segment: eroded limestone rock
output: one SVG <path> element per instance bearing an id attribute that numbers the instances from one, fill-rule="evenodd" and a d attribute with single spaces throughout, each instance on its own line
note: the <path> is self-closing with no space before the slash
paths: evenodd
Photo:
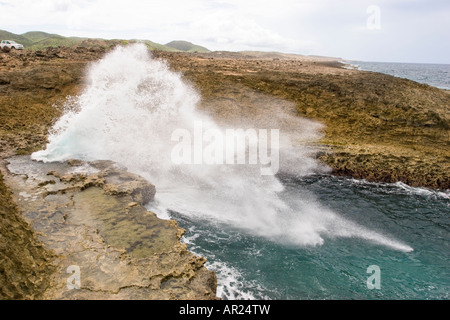
<path id="1" fill-rule="evenodd" d="M 14 200 L 22 210 L 24 218 L 28 221 L 45 247 L 53 252 L 56 257 L 52 263 L 55 272 L 52 276 L 52 285 L 44 294 L 45 299 L 216 299 L 216 275 L 204 267 L 206 259 L 193 255 L 180 240 L 184 232 L 175 221 L 159 219 L 154 213 L 148 211 L 143 205 L 154 199 L 155 187 L 142 178 L 126 171 L 109 161 L 58 163 L 44 163 L 31 161 L 28 155 L 8 159 L 10 173 L 6 178 L 13 192 Z M 75 275 L 66 271 L 71 265 L 79 269 L 80 288 L 73 288 L 67 282 Z"/>

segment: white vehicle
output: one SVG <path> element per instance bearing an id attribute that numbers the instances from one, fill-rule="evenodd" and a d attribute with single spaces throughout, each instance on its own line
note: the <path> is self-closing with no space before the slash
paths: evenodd
<path id="1" fill-rule="evenodd" d="M 19 50 L 23 50 L 24 49 L 23 45 L 16 42 L 12 40 L 2 40 L 0 44 L 0 48 L 3 49 L 4 47 L 8 47 L 12 50 L 15 49 Z"/>

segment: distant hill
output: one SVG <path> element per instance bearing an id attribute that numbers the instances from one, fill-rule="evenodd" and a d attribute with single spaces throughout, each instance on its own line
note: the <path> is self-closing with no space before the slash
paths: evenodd
<path id="1" fill-rule="evenodd" d="M 0 30 L 0 40 L 13 40 L 24 45 L 26 47 L 28 46 L 33 42 L 21 35 L 18 35 L 4 30 Z"/>
<path id="2" fill-rule="evenodd" d="M 190 42 L 186 41 L 176 40 L 178 41 L 173 41 L 166 44 L 165 46 L 173 48 L 181 51 L 188 52 L 209 52 L 211 51 L 206 48 L 198 45 L 196 45 Z"/>
<path id="3" fill-rule="evenodd" d="M 40 31 L 32 31 L 21 34 L 15 34 L 4 30 L 0 30 L 0 40 L 13 40 L 24 45 L 24 49 L 37 50 L 41 50 L 48 47 L 55 47 L 62 46 L 66 47 L 79 46 L 83 46 L 87 47 L 98 46 L 108 47 L 112 45 L 119 44 L 125 45 L 131 43 L 141 42 L 147 45 L 152 50 L 156 50 L 174 52 L 184 51 L 187 52 L 209 52 L 209 50 L 203 47 L 195 45 L 186 41 L 172 41 L 170 46 L 157 43 L 147 40 L 138 40 L 134 39 L 130 40 L 120 40 L 122 39 L 109 40 L 89 38 L 73 37 L 66 37 L 56 34 L 52 34 Z"/>
<path id="4" fill-rule="evenodd" d="M 56 34 L 50 34 L 45 32 L 39 31 L 31 31 L 20 35 L 23 37 L 29 40 L 34 43 L 43 40 L 50 38 L 63 38 L 63 37 Z"/>
<path id="5" fill-rule="evenodd" d="M 51 34 L 39 31 L 33 31 L 22 34 L 21 35 L 2 30 L 0 30 L 0 36 L 1 40 L 13 40 L 24 45 L 25 49 L 38 50 L 48 47 L 66 46 L 68 47 L 78 45 L 82 43 L 82 42 L 88 38 L 70 37 L 66 37 L 55 34 Z"/>
<path id="6" fill-rule="evenodd" d="M 145 44 L 152 50 L 156 50 L 172 52 L 176 52 L 181 51 L 174 48 L 168 46 L 153 42 L 149 40 L 130 40 L 136 42 L 141 42 Z"/>

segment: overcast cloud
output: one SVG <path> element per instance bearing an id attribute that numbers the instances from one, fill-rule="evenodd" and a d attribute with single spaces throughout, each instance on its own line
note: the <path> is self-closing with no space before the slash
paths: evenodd
<path id="1" fill-rule="evenodd" d="M 125 1 L 103 0 L 0 0 L 0 28 L 17 34 L 37 30 L 69 36 L 81 36 L 114 39 L 147 39 L 163 44 L 173 40 L 187 40 L 214 50 L 262 50 L 333 56 L 348 59 L 375 61 L 450 63 L 450 0 L 341 0 L 251 0 L 247 1 L 229 0 L 129 0 Z M 373 11 L 367 11 L 370 6 L 379 8 L 379 14 Z"/>

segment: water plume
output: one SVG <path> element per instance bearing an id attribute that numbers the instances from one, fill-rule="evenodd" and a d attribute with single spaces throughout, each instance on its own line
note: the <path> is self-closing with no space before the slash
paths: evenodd
<path id="1" fill-rule="evenodd" d="M 49 142 L 45 150 L 35 152 L 31 158 L 42 161 L 61 161 L 73 158 L 88 160 L 112 160 L 147 179 L 157 187 L 157 193 L 153 207 L 160 214 L 172 210 L 191 216 L 198 216 L 235 227 L 250 233 L 284 243 L 298 245 L 321 245 L 326 237 L 358 237 L 404 251 L 411 251 L 410 247 L 344 219 L 312 198 L 286 200 L 279 197 L 284 187 L 275 175 L 261 176 L 259 166 L 242 164 L 236 165 L 174 164 L 171 158 L 174 143 L 171 138 L 173 132 L 180 128 L 194 131 L 194 123 L 201 121 L 205 129 L 214 129 L 222 132 L 226 129 L 220 126 L 198 110 L 199 96 L 195 90 L 183 80 L 181 75 L 170 70 L 165 62 L 152 58 L 144 44 L 117 48 L 89 67 L 85 89 L 80 95 L 67 100 L 65 113 L 56 123 L 49 137 Z M 279 113 L 278 119 L 283 122 L 289 121 L 302 129 L 294 135 L 286 135 L 280 138 L 280 170 L 300 176 L 323 171 L 323 166 L 312 157 L 314 148 L 297 143 L 293 140 L 309 140 L 319 135 L 320 124 L 294 116 Z"/>

